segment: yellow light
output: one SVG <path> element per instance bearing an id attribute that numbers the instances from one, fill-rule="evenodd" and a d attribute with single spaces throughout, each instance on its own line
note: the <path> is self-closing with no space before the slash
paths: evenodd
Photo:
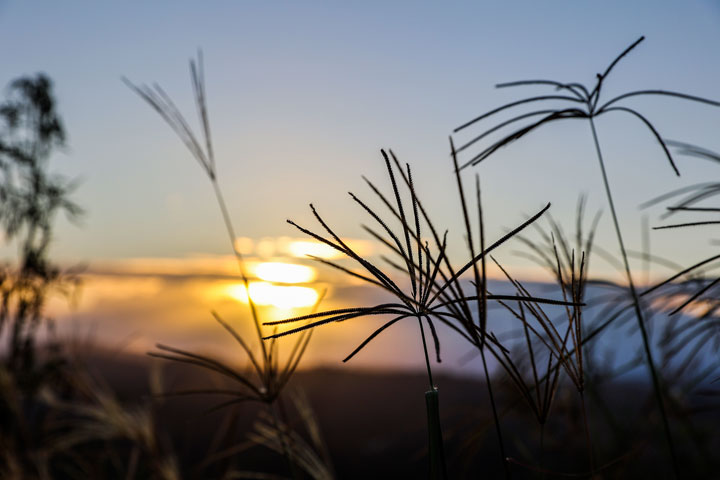
<path id="1" fill-rule="evenodd" d="M 293 241 L 288 248 L 291 254 L 296 257 L 301 258 L 305 257 L 309 255 L 325 259 L 333 259 L 343 257 L 343 253 L 336 250 L 328 245 L 319 242 L 311 241 Z"/>
<path id="2" fill-rule="evenodd" d="M 265 262 L 259 264 L 254 268 L 254 272 L 257 277 L 263 280 L 271 282 L 290 283 L 305 283 L 310 282 L 316 278 L 316 272 L 312 267 L 282 262 Z"/>
<path id="3" fill-rule="evenodd" d="M 313 288 L 296 286 L 284 286 L 276 285 L 266 282 L 251 282 L 249 286 L 250 296 L 255 304 L 261 306 L 272 306 L 285 309 L 305 307 L 312 306 L 317 302 L 319 295 Z M 248 302 L 247 292 L 245 288 L 242 284 L 228 286 L 227 294 L 233 298 L 244 303 Z"/>
<path id="4" fill-rule="evenodd" d="M 226 290 L 227 295 L 234 299 L 243 303 L 248 303 L 247 291 L 244 285 L 240 284 L 234 284 L 227 287 Z"/>
<path id="5" fill-rule="evenodd" d="M 255 246 L 254 242 L 251 238 L 247 237 L 236 237 L 234 244 L 236 250 L 243 255 L 251 255 L 254 251 Z"/>

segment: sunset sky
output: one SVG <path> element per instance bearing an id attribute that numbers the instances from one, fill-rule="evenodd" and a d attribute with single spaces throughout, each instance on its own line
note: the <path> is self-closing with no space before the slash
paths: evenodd
<path id="1" fill-rule="evenodd" d="M 643 34 L 647 39 L 618 66 L 605 90 L 608 97 L 634 89 L 658 87 L 720 100 L 720 4 L 714 1 L 512 2 L 301 2 L 83 2 L 25 2 L 0 0 L 1 86 L 18 76 L 43 71 L 52 77 L 69 138 L 69 148 L 52 159 L 51 170 L 81 181 L 74 198 L 87 212 L 78 226 L 58 220 L 52 256 L 65 265 L 84 264 L 96 283 L 89 283 L 77 319 L 101 315 L 117 320 L 117 339 L 141 335 L 144 349 L 165 332 L 172 313 L 209 321 L 209 309 L 222 307 L 233 295 L 227 280 L 230 248 L 209 182 L 186 149 L 159 117 L 121 82 L 123 75 L 136 83 L 159 82 L 196 126 L 187 62 L 200 47 L 204 51 L 207 92 L 220 180 L 234 224 L 254 264 L 279 261 L 309 266 L 290 249 L 303 236 L 284 221 L 289 217 L 312 228 L 311 201 L 341 235 L 354 239 L 371 254 L 378 253 L 358 225 L 370 221 L 346 193 L 350 191 L 372 200 L 362 174 L 388 189 L 380 148 L 391 148 L 412 166 L 418 192 L 440 227 L 449 229 L 453 256 L 464 254 L 461 220 L 447 142 L 453 129 L 483 112 L 519 97 L 546 91 L 535 88 L 496 91 L 495 83 L 530 78 L 544 78 L 591 83 L 614 57 Z M 465 173 L 481 175 L 489 239 L 496 238 L 551 201 L 553 216 L 572 229 L 577 196 L 588 193 L 588 211 L 605 210 L 597 240 L 613 253 L 616 247 L 587 122 L 563 122 L 538 131 Z M 674 175 L 653 137 L 635 118 L 607 115 L 596 122 L 630 249 L 640 249 L 642 214 L 648 214 L 651 227 L 662 224 L 658 216 L 666 205 L 640 212 L 637 205 L 674 188 L 719 178 L 720 167 L 709 162 L 677 156 L 682 178 Z M 651 119 L 664 137 L 698 144 L 720 152 L 720 109 L 671 99 L 633 99 L 631 104 Z M 687 231 L 655 231 L 650 235 L 653 251 L 686 266 L 711 254 L 711 227 L 691 237 Z M 335 285 L 328 305 L 339 305 L 354 285 L 321 269 L 298 281 L 319 290 L 315 282 Z M 512 253 L 519 245 L 499 252 L 500 259 L 523 275 L 533 277 L 534 267 Z M 346 343 L 326 356 L 338 358 L 363 336 L 345 328 Z M 204 280 L 203 287 L 167 287 L 168 277 L 188 282 Z M 139 299 L 157 301 L 138 317 Z M 612 270 L 598 263 L 599 273 Z"/>

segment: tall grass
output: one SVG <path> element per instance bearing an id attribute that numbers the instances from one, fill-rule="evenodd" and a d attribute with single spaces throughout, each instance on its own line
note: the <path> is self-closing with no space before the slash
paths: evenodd
<path id="1" fill-rule="evenodd" d="M 489 127 L 458 148 L 450 138 L 450 168 L 459 202 L 456 211 L 464 243 L 453 250 L 449 233 L 434 222 L 413 178 L 418 173 L 389 150 L 380 150 L 387 174 L 385 186 L 365 178 L 372 200 L 350 193 L 351 202 L 364 218 L 363 228 L 386 252 L 378 258 L 360 255 L 313 203 L 309 206 L 318 225 L 315 230 L 288 220 L 298 231 L 344 255 L 349 263 L 313 257 L 317 261 L 385 294 L 390 300 L 321 311 L 319 302 L 309 313 L 272 321 L 263 318 L 252 297 L 248 298 L 254 338 L 248 339 L 214 311 L 212 317 L 236 342 L 248 365 L 245 369 L 208 355 L 161 344 L 149 355 L 181 366 L 190 365 L 223 380 L 218 386 L 153 392 L 150 400 L 127 406 L 110 388 L 78 371 L 65 372 L 67 393 L 40 382 L 32 399 L 19 390 L 20 363 L 0 364 L 0 403 L 6 418 L 15 418 L 12 435 L 0 424 L 0 475 L 31 478 L 112 476 L 119 478 L 179 478 L 186 473 L 156 417 L 166 397 L 207 396 L 216 401 L 210 411 L 228 409 L 228 420 L 214 433 L 216 446 L 233 433 L 236 406 L 250 402 L 262 408 L 242 442 L 212 452 L 189 474 L 204 477 L 208 466 L 232 457 L 221 478 L 281 478 L 271 473 L 253 471 L 242 464 L 242 454 L 259 445 L 286 458 L 285 477 L 327 479 L 337 477 L 317 419 L 303 394 L 286 390 L 304 355 L 316 327 L 375 319 L 382 322 L 344 358 L 344 363 L 366 352 L 364 348 L 399 322 L 411 322 L 416 331 L 411 340 L 422 346 L 422 358 L 429 388 L 426 393 L 428 477 L 447 478 L 458 470 L 455 457 L 448 447 L 462 429 L 450 424 L 439 400 L 441 378 L 433 367 L 442 360 L 443 334 L 457 335 L 481 362 L 488 404 L 474 404 L 472 413 L 489 419 L 475 425 L 470 413 L 459 418 L 475 451 L 490 450 L 488 438 L 495 436 L 500 464 L 490 463 L 485 454 L 480 470 L 486 478 L 497 472 L 508 478 L 630 478 L 647 474 L 647 466 L 658 461 L 651 455 L 633 467 L 649 443 L 621 424 L 617 405 L 604 399 L 603 383 L 641 364 L 648 367 L 674 473 L 677 477 L 708 476 L 707 464 L 713 466 L 713 442 L 692 419 L 706 404 L 694 405 L 697 396 L 717 394 L 706 387 L 717 366 L 695 368 L 709 345 L 720 345 L 720 303 L 713 296 L 718 279 L 706 275 L 718 255 L 684 268 L 650 254 L 649 247 L 640 253 L 626 249 L 594 119 L 606 113 L 625 113 L 639 120 L 655 139 L 674 170 L 678 172 L 669 148 L 675 146 L 683 153 L 716 161 L 716 154 L 696 146 L 667 142 L 645 116 L 619 102 L 631 97 L 647 95 L 672 97 L 718 106 L 717 102 L 681 93 L 658 90 L 632 91 L 601 102 L 603 85 L 618 63 L 642 41 L 642 37 L 613 60 L 592 86 L 546 80 L 531 80 L 498 85 L 504 87 L 539 85 L 554 87 L 556 94 L 521 99 L 492 110 L 458 128 L 458 132 L 509 109 L 547 101 L 562 101 L 567 108 L 531 110 Z M 586 200 L 579 200 L 573 235 L 549 213 L 549 204 L 492 242 L 486 236 L 485 216 L 494 203 L 483 198 L 480 175 L 469 176 L 466 169 L 545 124 L 564 119 L 587 120 L 620 252 L 620 258 L 595 245 L 600 213 L 585 224 Z M 191 82 L 199 119 L 199 136 L 161 87 L 125 83 L 160 115 L 181 140 L 210 182 L 238 268 L 238 276 L 247 290 L 250 280 L 220 184 L 211 135 L 202 58 L 190 61 Z M 595 367 L 596 348 L 607 346 L 602 333 L 634 321 L 643 348 L 639 355 L 608 374 Z M 495 253 L 513 243 L 526 246 L 522 256 L 544 268 L 554 280 L 549 294 L 539 294 L 502 264 Z M 682 188 L 652 200 L 648 204 L 677 199 L 665 216 L 719 211 L 698 204 L 720 191 L 715 183 Z M 634 257 L 668 266 L 678 273 L 639 293 L 628 259 Z M 627 287 L 590 276 L 590 262 L 600 256 L 625 275 Z M 47 245 L 42 223 L 30 224 L 31 240 L 26 263 L 37 266 L 51 263 L 31 262 Z M 7 230 L 22 209 L 20 201 L 3 204 L 0 218 Z M 491 266 L 501 273 L 511 292 L 496 291 L 487 274 Z M 502 135 L 463 164 L 460 156 L 495 134 Z M 280 356 L 281 336 L 297 336 L 283 362 Z M 672 315 L 692 310 L 693 315 L 662 323 L 653 319 L 663 312 Z M 49 413 L 51 423 L 28 414 L 28 403 Z M 706 221 L 664 225 L 660 228 L 695 227 L 719 223 Z M 661 325 L 657 351 L 650 348 L 654 325 Z M 38 426 L 49 429 L 46 437 L 32 446 Z M 68 190 L 61 190 L 54 211 L 74 209 L 59 201 Z M 0 329 L 8 325 L 8 305 L 0 313 Z M 457 264 L 448 252 L 464 252 L 464 260 Z M 17 191 L 5 188 L 0 194 L 18 200 Z M 295 417 L 288 416 L 284 399 L 290 399 Z M 602 295 L 589 296 L 590 287 L 603 287 Z M 384 459 L 378 459 L 378 476 L 383 474 Z M 4 142 L 0 154 L 14 153 Z M 549 229 L 540 227 L 541 217 L 548 221 Z M 395 341 L 408 341 L 396 331 Z M 513 327 L 498 334 L 499 325 Z M 597 312 L 590 322 L 588 308 Z"/>
<path id="2" fill-rule="evenodd" d="M 238 268 L 241 280 L 248 294 L 248 302 L 260 353 L 258 359 L 247 341 L 227 322 L 213 311 L 213 317 L 236 341 L 249 360 L 252 374 L 247 374 L 227 363 L 205 355 L 157 343 L 158 352 L 148 352 L 151 356 L 181 363 L 197 366 L 224 376 L 237 384 L 238 390 L 218 389 L 197 389 L 175 392 L 174 395 L 213 395 L 228 396 L 230 399 L 219 404 L 214 408 L 219 409 L 250 401 L 256 401 L 266 405 L 274 424 L 274 429 L 287 461 L 289 470 L 294 478 L 300 478 L 289 433 L 283 425 L 288 423 L 281 420 L 280 395 L 295 371 L 303 356 L 311 339 L 312 331 L 303 332 L 295 342 L 284 364 L 279 363 L 279 344 L 273 340 L 266 345 L 259 312 L 250 294 L 249 280 L 243 256 L 236 246 L 237 237 L 218 180 L 207 105 L 202 52 L 198 52 L 197 60 L 190 60 L 190 74 L 202 135 L 202 142 L 195 134 L 182 114 L 160 86 L 136 85 L 124 78 L 125 84 L 156 111 L 178 136 L 201 167 L 211 183 Z"/>
<path id="3" fill-rule="evenodd" d="M 58 294 L 70 296 L 79 284 L 78 276 L 56 264 L 49 254 L 56 218 L 62 213 L 75 222 L 81 215 L 83 210 L 70 198 L 76 184 L 50 172 L 49 163 L 52 156 L 66 145 L 66 133 L 58 110 L 51 79 L 45 73 L 32 76 L 21 77 L 11 82 L 5 91 L 8 97 L 0 103 L 0 235 L 5 246 L 16 247 L 17 260 L 0 262 L 0 429 L 0 474 L 21 474 L 34 470 L 34 458 L 25 446 L 32 443 L 34 438 L 33 423 L 28 407 L 44 386 L 61 382 L 64 362 L 63 347 L 56 339 L 54 323 L 45 310 L 48 298 Z M 43 343 L 39 339 L 43 336 L 47 337 Z"/>
<path id="4" fill-rule="evenodd" d="M 406 164 L 404 170 L 394 154 L 381 151 L 387 169 L 392 195 L 388 198 L 372 181 L 366 181 L 381 203 L 390 213 L 390 220 L 383 220 L 375 210 L 353 193 L 349 195 L 377 225 L 378 231 L 371 227 L 363 227 L 393 254 L 393 258 L 383 257 L 384 262 L 405 275 L 410 291 L 403 290 L 400 283 L 392 279 L 390 275 L 354 251 L 327 223 L 311 203 L 310 208 L 327 236 L 316 233 L 289 220 L 288 222 L 307 235 L 346 255 L 365 271 L 361 274 L 337 263 L 321 259 L 316 260 L 392 294 L 398 301 L 332 310 L 265 323 L 272 326 L 310 320 L 306 325 L 289 329 L 266 337 L 273 339 L 336 322 L 342 322 L 356 318 L 389 315 L 394 317 L 377 329 L 343 360 L 347 362 L 386 329 L 404 319 L 414 319 L 418 321 L 430 391 L 426 392 L 430 452 L 430 470 L 432 478 L 446 478 L 439 422 L 438 393 L 433 377 L 423 321 L 426 323 L 434 342 L 436 361 L 440 362 L 440 341 L 434 321 L 444 325 L 478 348 L 481 354 L 498 436 L 501 447 L 502 463 L 509 477 L 509 471 L 502 446 L 502 436 L 485 356 L 486 344 L 494 355 L 501 358 L 504 347 L 487 329 L 487 302 L 521 302 L 528 304 L 579 305 L 577 298 L 561 300 L 535 297 L 524 291 L 516 295 L 497 295 L 487 291 L 485 260 L 489 254 L 539 219 L 549 209 L 549 205 L 486 248 L 479 187 L 477 191 L 480 245 L 477 250 L 474 244 L 462 182 L 458 175 L 458 186 L 468 241 L 470 260 L 459 268 L 453 266 L 447 257 L 447 231 L 441 237 L 438 229 L 430 219 L 413 186 L 411 168 Z M 411 200 L 411 208 L 404 207 L 394 169 L 403 180 Z M 461 275 L 471 270 L 475 279 L 471 293 L 460 281 Z M 436 251 L 430 248 L 429 242 L 423 240 L 421 225 L 429 230 L 435 243 Z M 396 231 L 390 226 L 398 224 L 400 231 Z M 413 215 L 406 214 L 409 209 Z"/>
<path id="5" fill-rule="evenodd" d="M 657 141 L 675 173 L 680 174 L 665 141 L 651 122 L 638 111 L 620 102 L 626 99 L 639 96 L 657 96 L 672 97 L 719 107 L 718 102 L 695 96 L 672 91 L 653 89 L 631 91 L 601 102 L 602 89 L 609 75 L 617 64 L 639 44 L 644 41 L 642 36 L 627 48 L 611 62 L 602 74 L 598 74 L 595 85 L 590 87 L 576 82 L 563 82 L 551 80 L 525 80 L 498 84 L 497 88 L 504 88 L 537 85 L 549 86 L 561 94 L 539 96 L 523 98 L 491 110 L 456 128 L 454 132 L 459 132 L 479 122 L 511 108 L 549 101 L 560 101 L 567 105 L 563 108 L 535 110 L 514 116 L 487 129 L 460 147 L 457 151 L 463 151 L 495 132 L 505 130 L 507 126 L 511 131 L 486 147 L 466 162 L 463 166 L 475 165 L 488 158 L 491 154 L 543 126 L 558 120 L 573 119 L 587 120 L 591 131 L 594 148 L 624 267 L 626 277 L 643 343 L 647 364 L 651 378 L 675 475 L 681 477 L 676 451 L 663 397 L 661 382 L 651 348 L 642 307 L 628 259 L 627 250 L 619 224 L 618 215 L 595 124 L 595 119 L 608 113 L 626 113 L 639 120 Z M 519 128 L 514 127 L 517 123 L 529 119 L 537 119 Z"/>

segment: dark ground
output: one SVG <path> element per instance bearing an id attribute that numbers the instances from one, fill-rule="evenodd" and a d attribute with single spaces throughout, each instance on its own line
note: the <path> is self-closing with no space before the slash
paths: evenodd
<path id="1" fill-rule="evenodd" d="M 428 383 L 425 374 L 359 371 L 348 368 L 297 371 L 287 392 L 300 388 L 306 394 L 317 417 L 338 478 L 347 479 L 389 478 L 427 478 L 425 393 Z M 587 393 L 594 453 L 598 466 L 605 466 L 601 478 L 671 478 L 671 469 L 654 403 L 647 388 L 641 384 L 613 381 Z M 245 440 L 260 407 L 255 404 L 244 404 L 232 412 L 227 410 L 206 414 L 207 410 L 225 398 L 196 396 L 167 398 L 157 409 L 159 430 L 166 445 L 171 445 L 187 478 L 218 478 L 222 462 L 201 470 L 196 469 L 210 454 Z M 502 471 L 496 434 L 484 382 L 473 379 L 439 376 L 436 381 L 440 391 L 440 408 L 450 478 L 502 478 Z M 686 478 L 718 478 L 717 453 L 720 422 L 717 409 L 702 409 L 701 399 L 695 398 L 673 406 L 675 436 Z M 577 392 L 566 385 L 558 394 L 545 431 L 544 465 L 553 471 L 580 473 L 588 470 L 588 458 Z M 502 428 L 508 455 L 521 462 L 540 466 L 539 429 L 525 404 L 517 401 L 517 393 L 499 381 L 496 392 L 503 415 Z M 106 380 L 123 400 L 131 404 L 148 400 L 149 357 L 96 354 L 87 359 L 92 369 Z M 162 364 L 164 389 L 200 388 L 218 384 L 201 370 L 191 366 Z M 255 446 L 237 455 L 233 463 L 239 470 L 288 473 L 283 458 L 263 447 Z M 516 464 L 512 466 L 513 478 L 579 478 L 550 474 L 546 476 Z M 217 437 L 223 426 L 231 426 L 226 436 Z M 285 403 L 292 422 L 294 417 L 286 397 Z M 688 413 L 693 414 L 691 423 L 684 418 Z"/>

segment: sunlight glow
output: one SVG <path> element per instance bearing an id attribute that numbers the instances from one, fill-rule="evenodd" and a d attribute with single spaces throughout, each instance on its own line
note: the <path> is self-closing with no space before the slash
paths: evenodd
<path id="1" fill-rule="evenodd" d="M 254 272 L 257 277 L 268 282 L 293 283 L 305 283 L 313 281 L 316 277 L 316 273 L 314 268 L 308 266 L 281 262 L 265 262 L 259 264 L 254 267 Z"/>
<path id="2" fill-rule="evenodd" d="M 332 259 L 344 257 L 344 254 L 325 244 L 319 242 L 307 240 L 298 240 L 291 243 L 288 248 L 290 253 L 294 256 L 300 258 L 305 257 L 309 255 L 325 259 Z"/>
<path id="3" fill-rule="evenodd" d="M 254 251 L 255 246 L 254 242 L 251 238 L 247 237 L 236 237 L 234 244 L 236 251 L 243 255 L 251 255 Z"/>
<path id="4" fill-rule="evenodd" d="M 265 306 L 271 306 L 288 309 L 312 306 L 317 302 L 319 295 L 313 288 L 296 286 L 281 286 L 266 282 L 251 282 L 249 286 L 250 297 L 256 305 Z M 231 297 L 244 303 L 248 302 L 247 292 L 243 284 L 236 284 L 228 287 L 227 294 Z"/>

